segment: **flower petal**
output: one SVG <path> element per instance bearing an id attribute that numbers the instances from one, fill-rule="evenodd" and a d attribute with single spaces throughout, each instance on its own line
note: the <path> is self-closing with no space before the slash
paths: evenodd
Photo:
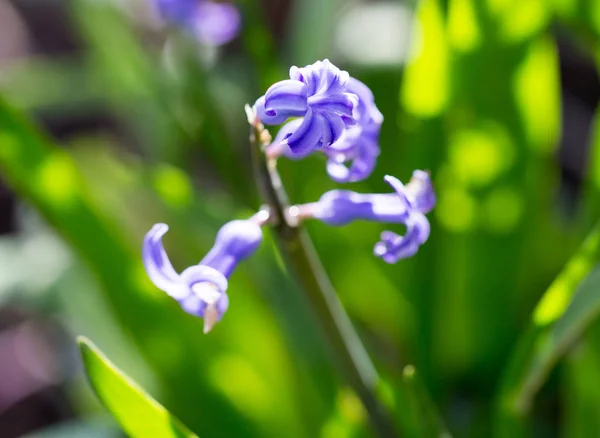
<path id="1" fill-rule="evenodd" d="M 299 81 L 291 80 L 283 80 L 271 86 L 267 91 L 265 95 L 265 107 L 267 112 L 276 114 L 285 113 L 290 117 L 299 117 L 304 115 L 308 107 L 307 98 L 307 88 L 305 84 Z"/>
<path id="2" fill-rule="evenodd" d="M 406 198 L 405 189 L 405 187 L 403 183 L 398 179 L 390 175 L 385 175 L 384 177 L 384 181 L 390 185 L 396 192 L 400 197 L 405 198 Z"/>
<path id="3" fill-rule="evenodd" d="M 429 173 L 421 170 L 415 170 L 410 181 L 405 188 L 406 195 L 410 202 L 413 209 L 422 213 L 426 213 L 432 210 L 436 203 L 436 198 Z"/>
<path id="4" fill-rule="evenodd" d="M 146 271 L 151 281 L 160 289 L 164 291 L 172 297 L 178 300 L 184 298 L 189 294 L 189 290 L 182 282 L 180 277 L 174 270 L 162 245 L 162 237 L 168 230 L 168 226 L 165 224 L 157 224 L 146 234 L 143 245 L 143 260 Z"/>
<path id="5" fill-rule="evenodd" d="M 227 290 L 228 284 L 227 278 L 219 271 L 211 267 L 199 264 L 189 267 L 183 271 L 180 277 L 183 284 L 185 284 L 187 288 L 192 289 L 193 285 L 197 283 L 204 283 L 202 282 L 210 283 L 216 286 L 219 292 L 223 293 Z"/>
<path id="6" fill-rule="evenodd" d="M 428 239 L 430 232 L 430 223 L 422 213 L 412 212 L 406 222 L 407 229 L 404 236 L 400 236 L 390 231 L 383 232 L 381 236 L 382 240 L 375 245 L 374 250 L 374 255 L 380 257 L 386 262 L 391 264 L 395 263 L 399 260 L 413 256 L 418 250 L 421 245 Z"/>
<path id="7" fill-rule="evenodd" d="M 304 154 L 320 148 L 322 147 L 322 137 L 327 131 L 324 118 L 316 114 L 309 108 L 306 115 L 299 126 L 289 138 L 285 140 L 294 154 Z"/>
<path id="8" fill-rule="evenodd" d="M 344 138 L 339 142 L 334 144 L 329 148 L 331 152 L 327 153 L 330 157 L 327 163 L 327 171 L 329 175 L 334 181 L 342 183 L 361 181 L 368 177 L 372 172 L 376 164 L 377 158 L 380 152 L 377 142 L 367 137 L 360 137 L 356 145 L 348 151 L 336 153 L 334 149 L 339 143 L 346 143 Z M 349 167 L 344 163 L 351 160 L 351 163 Z"/>
<path id="9" fill-rule="evenodd" d="M 340 93 L 332 94 L 321 93 L 308 97 L 308 104 L 316 111 L 326 111 L 352 118 L 354 109 L 358 106 L 358 97 L 352 93 Z"/>
<path id="10" fill-rule="evenodd" d="M 289 117 L 285 112 L 278 114 L 272 111 L 267 111 L 265 107 L 265 97 L 261 96 L 255 103 L 253 107 L 260 122 L 270 125 L 276 125 L 284 123 Z"/>

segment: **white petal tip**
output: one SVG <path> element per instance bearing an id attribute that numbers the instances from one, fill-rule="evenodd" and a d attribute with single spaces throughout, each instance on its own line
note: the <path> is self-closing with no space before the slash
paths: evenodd
<path id="1" fill-rule="evenodd" d="M 248 104 L 245 105 L 245 110 L 247 118 L 249 124 L 253 126 L 256 124 L 256 117 L 257 119 L 256 113 L 252 107 Z"/>

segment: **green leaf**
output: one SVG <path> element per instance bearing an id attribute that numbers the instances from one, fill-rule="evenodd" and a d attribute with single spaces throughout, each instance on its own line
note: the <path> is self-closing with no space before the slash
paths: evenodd
<path id="1" fill-rule="evenodd" d="M 215 386 L 216 378 L 210 374 L 209 358 L 214 359 L 212 354 L 223 349 L 216 338 L 197 340 L 201 330 L 198 319 L 185 316 L 179 307 L 169 302 L 169 298 L 153 287 L 146 277 L 139 252 L 141 237 L 134 237 L 115 216 L 115 204 L 99 204 L 97 185 L 90 185 L 69 153 L 55 145 L 0 97 L 0 172 L 3 178 L 23 199 L 28 201 L 41 215 L 72 247 L 76 255 L 89 266 L 99 283 L 116 319 L 133 340 L 158 377 L 165 398 L 176 413 L 195 431 L 211 437 L 240 436 L 257 436 L 257 428 L 250 418 L 242 416 L 230 397 Z M 197 413 L 200 407 L 209 419 L 220 415 L 229 419 L 226 423 L 204 422 L 198 419 Z M 187 217 L 207 221 L 203 209 L 185 210 Z M 122 199 L 132 199 L 127 196 L 141 196 L 143 192 L 128 192 L 125 185 L 121 185 Z M 182 225 L 183 236 L 194 236 L 189 227 Z"/>
<path id="2" fill-rule="evenodd" d="M 179 438 L 188 437 L 192 438 L 197 436 L 191 432 L 174 417 L 168 411 L 121 371 L 89 340 L 80 336 L 77 341 L 79 346 L 89 381 L 96 394 L 102 402 L 111 412 L 128 435 L 134 437 Z"/>
<path id="3" fill-rule="evenodd" d="M 598 224 L 566 266 L 547 290 L 534 311 L 531 325 L 518 344 L 512 357 L 502 385 L 497 407 L 497 419 L 500 436 L 519 436 L 527 434 L 523 420 L 530 410 L 535 396 L 556 364 L 597 316 L 600 312 L 600 267 L 597 263 L 600 258 L 600 224 Z"/>

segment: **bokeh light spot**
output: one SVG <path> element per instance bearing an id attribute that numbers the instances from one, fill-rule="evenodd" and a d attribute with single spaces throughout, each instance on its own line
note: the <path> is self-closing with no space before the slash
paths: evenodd
<path id="1" fill-rule="evenodd" d="M 409 64 L 404 75 L 403 85 L 401 89 L 401 102 L 407 111 L 415 115 L 423 117 L 432 117 L 438 115 L 447 105 L 449 96 L 448 59 L 448 52 L 442 12 L 438 0 L 430 0 L 421 3 L 419 14 L 420 26 L 415 26 L 416 31 L 412 41 L 415 57 Z"/>
<path id="2" fill-rule="evenodd" d="M 526 56 L 516 72 L 514 79 L 514 90 L 518 108 L 524 123 L 528 142 L 532 148 L 545 153 L 551 153 L 556 145 L 560 127 L 560 87 L 558 75 L 558 64 L 555 44 L 550 40 L 545 38 L 532 43 Z"/>
<path id="3" fill-rule="evenodd" d="M 511 188 L 497 188 L 490 193 L 483 202 L 482 209 L 485 219 L 485 224 L 490 231 L 497 233 L 507 233 L 513 230 L 518 224 L 523 212 L 523 199 L 517 191 Z"/>
<path id="4" fill-rule="evenodd" d="M 458 232 L 466 232 L 473 228 L 475 223 L 477 204 L 475 199 L 465 191 L 457 188 L 450 188 L 440 192 L 438 206 L 434 209 L 438 220 L 442 226 L 451 231 Z"/>
<path id="5" fill-rule="evenodd" d="M 338 405 L 343 417 L 349 422 L 353 424 L 360 424 L 365 422 L 366 418 L 366 412 L 363 405 L 354 392 L 349 389 L 344 389 L 338 393 Z"/>
<path id="6" fill-rule="evenodd" d="M 456 0 L 451 2 L 449 8 L 448 31 L 451 44 L 457 49 L 464 52 L 474 50 L 480 43 L 481 37 L 473 2 L 477 0 Z"/>
<path id="7" fill-rule="evenodd" d="M 214 360 L 209 371 L 213 384 L 220 390 L 241 410 L 255 417 L 260 418 L 277 409 L 275 400 L 273 400 L 269 386 L 262 377 L 260 373 L 246 360 L 238 356 L 228 355 L 218 357 Z"/>
<path id="8" fill-rule="evenodd" d="M 451 168 L 458 179 L 468 185 L 479 187 L 485 186 L 497 178 L 513 161 L 513 155 L 511 145 L 502 133 L 495 130 L 473 129 L 458 131 L 451 139 L 449 150 Z"/>
<path id="9" fill-rule="evenodd" d="M 65 152 L 57 151 L 47 157 L 42 163 L 38 169 L 37 178 L 37 189 L 43 195 L 45 200 L 53 204 L 58 207 L 67 208 L 77 199 L 77 195 L 79 183 L 75 166 L 70 157 Z"/>
<path id="10" fill-rule="evenodd" d="M 169 205 L 173 207 L 181 207 L 189 204 L 193 196 L 193 189 L 188 177 L 184 172 L 177 168 L 167 165 L 162 165 L 155 170 L 153 181 L 154 188 L 162 199 Z"/>
<path id="11" fill-rule="evenodd" d="M 413 15 L 411 10 L 404 3 L 382 2 L 380 3 L 360 3 L 349 7 L 347 11 L 340 19 L 336 30 L 335 39 L 336 46 L 342 55 L 353 63 L 371 65 L 396 65 L 404 63 L 409 53 Z"/>
<path id="12" fill-rule="evenodd" d="M 336 416 L 329 419 L 324 425 L 321 431 L 321 438 L 350 438 L 354 436 L 355 432 L 344 420 Z"/>
<path id="13" fill-rule="evenodd" d="M 509 42 L 516 42 L 524 40 L 539 31 L 543 28 L 548 19 L 548 13 L 550 9 L 547 5 L 545 0 L 528 0 L 526 1 L 519 1 L 509 10 L 505 11 L 502 24 L 502 35 L 505 40 Z"/>

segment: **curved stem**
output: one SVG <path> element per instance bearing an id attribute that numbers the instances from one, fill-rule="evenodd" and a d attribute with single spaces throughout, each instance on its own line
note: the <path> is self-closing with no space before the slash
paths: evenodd
<path id="1" fill-rule="evenodd" d="M 268 144 L 270 138 L 261 123 L 248 115 L 252 127 L 250 137 L 255 178 L 264 198 L 268 203 L 275 224 L 273 229 L 277 235 L 282 253 L 304 291 L 319 322 L 338 366 L 361 400 L 367 411 L 372 427 L 382 438 L 398 437 L 394 424 L 381 400 L 377 397 L 376 388 L 379 377 L 365 349 L 349 319 L 321 263 L 308 235 L 288 213 L 290 205 L 276 168 L 275 160 L 268 160 L 263 151 Z"/>

